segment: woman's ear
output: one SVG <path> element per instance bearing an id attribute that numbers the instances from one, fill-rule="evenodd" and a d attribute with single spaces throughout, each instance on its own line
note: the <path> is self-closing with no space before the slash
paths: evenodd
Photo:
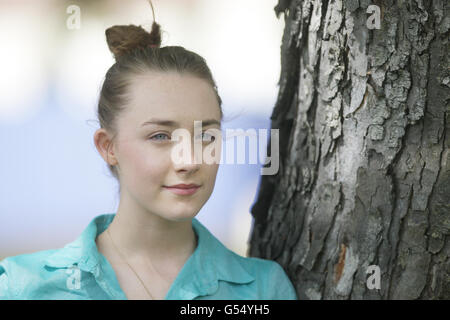
<path id="1" fill-rule="evenodd" d="M 94 142 L 97 149 L 100 154 L 105 161 L 107 163 L 114 166 L 118 164 L 117 158 L 116 158 L 114 150 L 114 146 L 111 134 L 103 128 L 99 128 L 94 134 Z"/>

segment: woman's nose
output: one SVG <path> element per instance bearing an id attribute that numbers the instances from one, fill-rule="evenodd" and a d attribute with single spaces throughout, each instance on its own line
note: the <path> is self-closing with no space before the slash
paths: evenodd
<path id="1" fill-rule="evenodd" d="M 202 156 L 202 144 L 195 145 L 195 143 L 190 145 L 190 149 L 187 145 L 181 148 L 174 147 L 172 151 L 172 161 L 175 169 L 180 170 L 195 170 L 199 168 L 203 161 Z"/>

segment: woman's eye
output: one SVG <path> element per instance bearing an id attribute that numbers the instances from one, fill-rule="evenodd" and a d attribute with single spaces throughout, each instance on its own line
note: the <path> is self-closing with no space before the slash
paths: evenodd
<path id="1" fill-rule="evenodd" d="M 206 136 L 206 140 L 203 141 L 207 142 L 210 142 L 215 141 L 215 136 L 209 134 L 205 132 L 203 132 L 202 135 L 205 139 Z"/>
<path id="2" fill-rule="evenodd" d="M 154 139 L 155 137 L 162 136 L 167 136 L 168 138 L 168 135 L 163 133 L 159 133 L 155 135 L 150 138 L 150 139 L 155 140 L 162 140 L 160 139 Z"/>
<path id="3" fill-rule="evenodd" d="M 205 142 L 210 142 L 215 141 L 215 136 L 208 134 L 204 132 L 202 134 L 202 140 Z M 170 137 L 166 134 L 162 133 L 158 133 L 149 138 L 149 139 L 154 140 L 160 141 L 165 139 L 160 139 L 156 138 L 159 137 L 163 136 Z"/>

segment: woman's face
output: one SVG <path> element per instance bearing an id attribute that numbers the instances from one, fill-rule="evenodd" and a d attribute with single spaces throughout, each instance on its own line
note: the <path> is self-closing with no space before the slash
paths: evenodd
<path id="1" fill-rule="evenodd" d="M 176 221 L 191 219 L 197 214 L 209 198 L 213 190 L 219 165 L 218 163 L 207 164 L 204 160 L 200 163 L 194 163 L 194 140 L 198 140 L 204 149 L 208 144 L 217 143 L 221 146 L 221 139 L 216 137 L 216 141 L 207 141 L 206 135 L 197 134 L 194 138 L 194 120 L 203 122 L 201 132 L 214 128 L 220 130 L 220 109 L 212 87 L 206 81 L 192 76 L 175 73 L 163 73 L 149 72 L 133 79 L 129 88 L 130 102 L 117 120 L 118 134 L 113 144 L 113 148 L 121 183 L 121 202 L 126 197 L 125 203 L 132 203 L 131 207 L 140 208 L 169 220 Z M 189 131 L 191 142 L 190 158 L 192 162 L 178 164 L 172 161 L 171 152 L 178 142 L 170 141 L 172 130 L 183 128 Z M 201 187 L 192 195 L 178 195 L 163 187 L 182 183 L 187 184 L 196 183 Z M 172 121 L 177 124 L 170 126 L 144 123 L 155 119 Z M 216 120 L 219 124 L 204 125 L 205 120 Z"/>

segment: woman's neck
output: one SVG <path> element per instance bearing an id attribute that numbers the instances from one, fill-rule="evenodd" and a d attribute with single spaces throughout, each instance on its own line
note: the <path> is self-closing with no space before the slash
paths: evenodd
<path id="1" fill-rule="evenodd" d="M 192 227 L 192 219 L 180 221 L 174 221 L 166 219 L 160 216 L 143 211 L 142 209 L 130 206 L 119 205 L 117 212 L 108 229 L 114 244 L 128 260 L 136 260 L 147 259 L 162 265 L 168 264 L 183 265 L 184 263 L 194 251 L 197 246 L 197 240 L 196 235 Z"/>

